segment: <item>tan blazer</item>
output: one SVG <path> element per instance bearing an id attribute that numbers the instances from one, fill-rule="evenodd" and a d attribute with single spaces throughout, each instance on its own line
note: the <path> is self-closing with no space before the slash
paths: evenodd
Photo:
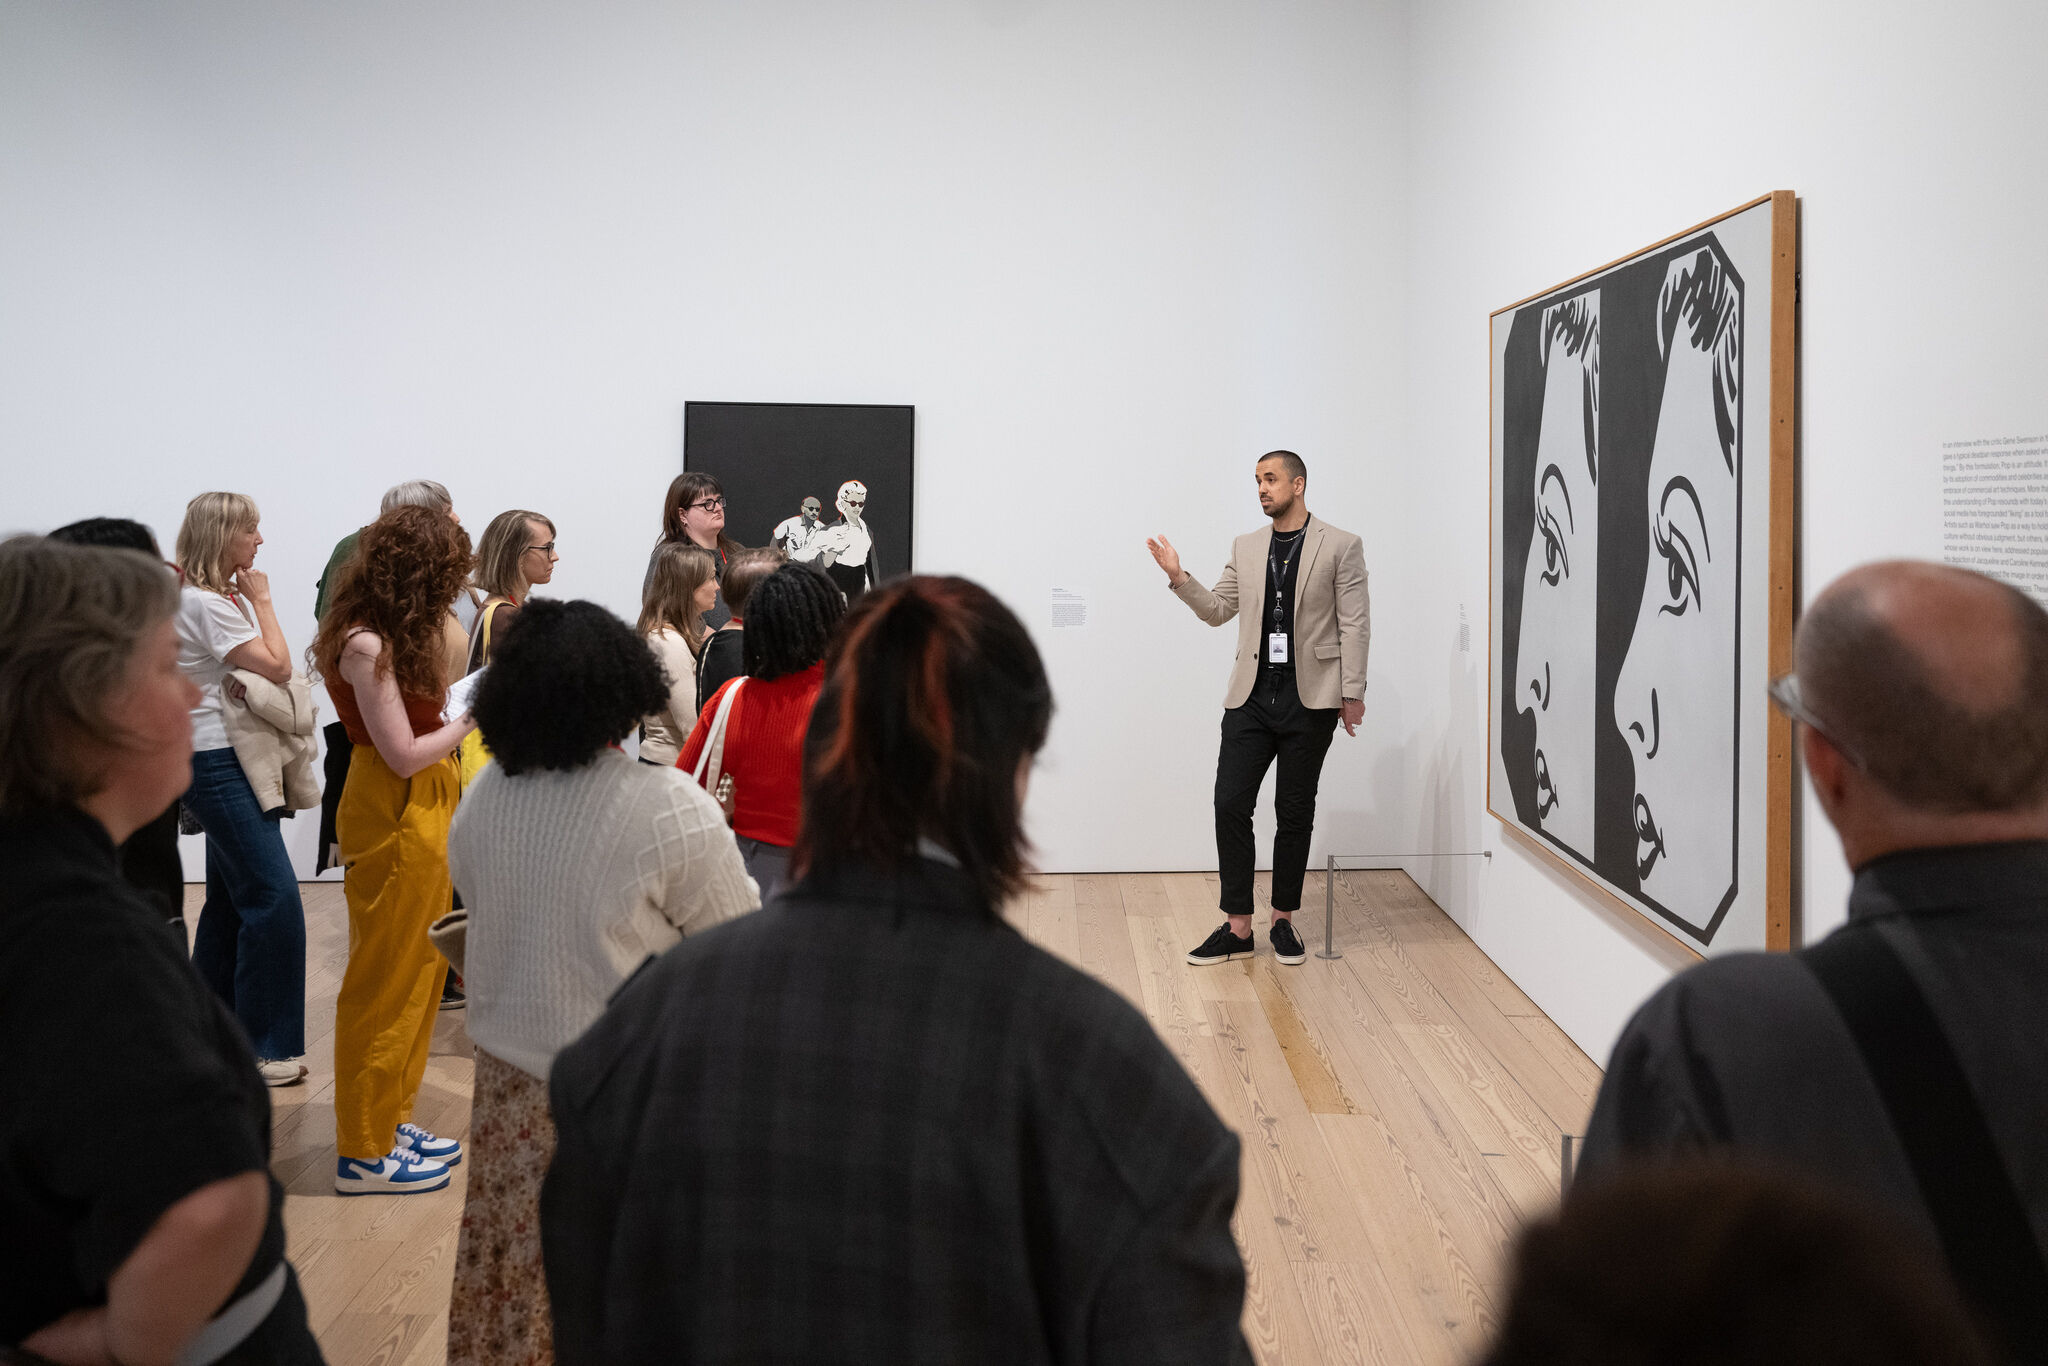
<path id="1" fill-rule="evenodd" d="M 1368 580 L 1360 538 L 1310 516 L 1296 580 L 1292 639 L 1296 684 L 1303 706 L 1335 710 L 1344 699 L 1364 699 L 1370 630 Z M 1174 592 L 1200 619 L 1219 627 L 1235 616 L 1239 618 L 1239 643 L 1224 706 L 1240 707 L 1250 695 L 1259 669 L 1263 606 L 1272 530 L 1270 526 L 1235 538 L 1231 557 L 1213 588 L 1205 588 L 1191 573 Z M 1240 611 L 1240 584 L 1246 595 Z"/>

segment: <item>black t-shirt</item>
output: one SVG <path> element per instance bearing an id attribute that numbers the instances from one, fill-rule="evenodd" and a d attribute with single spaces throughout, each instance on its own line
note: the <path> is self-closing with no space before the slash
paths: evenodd
<path id="1" fill-rule="evenodd" d="M 743 629 L 720 630 L 708 635 L 698 661 L 698 698 L 700 709 L 725 682 L 744 675 Z"/>
<path id="2" fill-rule="evenodd" d="M 1294 599 L 1299 570 L 1300 551 L 1305 539 L 1306 526 L 1292 533 L 1274 533 L 1270 545 L 1260 630 L 1260 659 L 1262 666 L 1271 666 L 1269 637 L 1276 631 L 1289 637 L 1288 659 L 1283 667 L 1292 667 L 1295 662 L 1292 646 Z"/>
<path id="3" fill-rule="evenodd" d="M 106 1284 L 165 1211 L 198 1188 L 245 1172 L 269 1170 L 271 1105 L 248 1042 L 232 1016 L 203 984 L 151 905 L 118 875 L 114 845 L 99 822 L 68 808 L 0 822 L 0 1108 L 0 1263 L 0 1342 L 15 1343 L 68 1312 L 105 1303 Z M 265 1324 L 225 1361 L 320 1362 L 295 1277 Z M 283 1191 L 272 1177 L 269 1218 L 259 1247 L 234 1296 L 254 1288 L 284 1260 Z"/>

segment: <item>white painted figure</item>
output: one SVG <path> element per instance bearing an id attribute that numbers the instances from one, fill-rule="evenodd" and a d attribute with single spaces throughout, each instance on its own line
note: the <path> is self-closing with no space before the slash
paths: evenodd
<path id="1" fill-rule="evenodd" d="M 859 480 L 848 480 L 840 486 L 835 502 L 841 520 L 824 527 L 802 548 L 791 552 L 792 561 L 817 563 L 837 583 L 850 599 L 874 585 L 876 581 L 872 536 L 864 518 L 867 489 Z"/>
<path id="2" fill-rule="evenodd" d="M 772 538 L 774 545 L 794 558 L 800 558 L 799 553 L 823 530 L 821 501 L 816 496 L 807 496 L 802 500 L 800 513 L 779 523 L 774 530 Z"/>

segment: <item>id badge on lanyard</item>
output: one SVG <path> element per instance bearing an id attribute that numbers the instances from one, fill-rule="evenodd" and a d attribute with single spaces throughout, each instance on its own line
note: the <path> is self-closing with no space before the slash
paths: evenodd
<path id="1" fill-rule="evenodd" d="M 1281 631 L 1273 631 L 1268 635 L 1268 662 L 1274 664 L 1289 664 L 1289 635 Z"/>

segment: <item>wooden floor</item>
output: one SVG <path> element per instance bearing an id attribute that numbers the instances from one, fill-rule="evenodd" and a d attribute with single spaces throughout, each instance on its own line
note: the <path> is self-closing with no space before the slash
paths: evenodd
<path id="1" fill-rule="evenodd" d="M 1403 873 L 1339 874 L 1336 943 L 1344 958 L 1282 968 L 1269 955 L 1260 908 L 1257 958 L 1204 969 L 1186 965 L 1183 954 L 1218 924 L 1216 877 L 1197 873 L 1042 876 L 1011 917 L 1032 939 L 1108 983 L 1142 1008 L 1244 1144 L 1236 1229 L 1250 1277 L 1243 1326 L 1260 1362 L 1440 1363 L 1468 1360 L 1487 1339 L 1502 1307 L 1504 1256 L 1519 1226 L 1556 1201 L 1561 1132 L 1583 1133 L 1600 1072 Z M 454 1247 L 465 1186 L 462 1167 L 448 1190 L 427 1196 L 345 1199 L 333 1195 L 332 1019 L 348 939 L 339 884 L 307 885 L 309 1084 L 275 1091 L 275 1173 L 287 1189 L 288 1250 L 303 1280 L 314 1326 L 333 1365 L 442 1363 Z M 431 1130 L 466 1137 L 472 1061 L 460 1011 L 442 1014 L 415 1118 Z M 1311 874 L 1302 931 L 1319 948 L 1323 883 Z M 188 890 L 188 919 L 197 915 L 197 887 Z"/>

